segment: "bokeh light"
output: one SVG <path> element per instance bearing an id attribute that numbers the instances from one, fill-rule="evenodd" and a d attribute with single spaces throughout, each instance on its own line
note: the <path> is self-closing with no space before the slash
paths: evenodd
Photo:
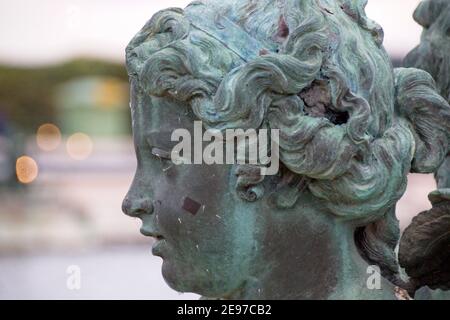
<path id="1" fill-rule="evenodd" d="M 69 137 L 66 144 L 66 148 L 67 152 L 72 159 L 77 160 L 84 160 L 88 158 L 91 154 L 93 150 L 93 143 L 91 138 L 87 135 L 83 133 L 76 133 Z"/>
<path id="2" fill-rule="evenodd" d="M 28 184 L 32 182 L 37 178 L 38 174 L 38 166 L 35 160 L 30 157 L 26 156 L 21 156 L 23 157 L 18 158 L 16 162 L 16 172 L 17 178 L 20 182 L 24 184 Z"/>
<path id="3" fill-rule="evenodd" d="M 94 93 L 94 98 L 95 104 L 101 108 L 108 109 L 116 108 L 120 106 L 127 105 L 128 99 L 127 92 L 128 94 L 128 88 L 121 80 L 113 78 L 108 78 L 103 81 L 99 82 Z"/>
<path id="4" fill-rule="evenodd" d="M 39 127 L 37 131 L 36 139 L 37 141 L 37 145 L 44 151 L 52 151 L 58 148 L 61 142 L 61 133 L 58 127 L 55 125 L 48 123 Z"/>

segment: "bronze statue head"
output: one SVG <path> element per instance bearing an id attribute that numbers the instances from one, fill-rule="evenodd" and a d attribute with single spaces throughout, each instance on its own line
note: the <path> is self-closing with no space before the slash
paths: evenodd
<path id="1" fill-rule="evenodd" d="M 131 84 L 133 127 L 138 166 L 135 178 L 123 206 L 125 214 L 142 219 L 142 233 L 157 239 L 153 252 L 164 259 L 163 274 L 170 287 L 183 292 L 194 292 L 210 298 L 290 299 L 393 298 L 393 286 L 406 284 L 400 279 L 395 251 L 400 235 L 394 207 L 406 189 L 408 172 L 434 172 L 446 156 L 449 140 L 450 110 L 447 102 L 436 93 L 433 79 L 425 72 L 414 69 L 393 69 L 387 54 L 382 46 L 383 34 L 381 27 L 367 18 L 364 11 L 365 1 L 336 0 L 227 0 L 195 1 L 185 9 L 169 9 L 157 13 L 132 40 L 127 49 L 127 61 Z M 194 120 L 202 120 L 205 129 L 278 129 L 280 133 L 279 152 L 281 169 L 276 176 L 261 176 L 256 165 L 173 165 L 170 156 L 172 131 L 182 128 L 194 133 Z M 382 290 L 370 290 L 366 285 L 368 265 L 378 265 L 384 278 Z"/>

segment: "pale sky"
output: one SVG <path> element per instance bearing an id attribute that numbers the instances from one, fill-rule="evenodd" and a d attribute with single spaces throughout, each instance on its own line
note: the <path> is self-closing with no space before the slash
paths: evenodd
<path id="1" fill-rule="evenodd" d="M 120 62 L 124 61 L 124 49 L 129 41 L 133 36 L 155 12 L 167 7 L 185 7 L 192 0 L 166 0 L 162 1 L 154 0 L 0 0 L 0 63 L 7 63 L 19 65 L 35 65 L 46 64 L 63 61 L 78 56 L 86 56 L 97 57 L 115 60 Z M 385 31 L 385 46 L 392 55 L 402 57 L 420 42 L 421 27 L 412 20 L 412 13 L 421 0 L 370 0 L 367 9 L 368 16 L 382 25 Z"/>

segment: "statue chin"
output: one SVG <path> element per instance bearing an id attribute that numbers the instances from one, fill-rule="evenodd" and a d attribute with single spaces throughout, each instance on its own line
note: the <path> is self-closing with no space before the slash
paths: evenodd
<path id="1" fill-rule="evenodd" d="M 163 260 L 162 271 L 163 278 L 169 287 L 178 292 L 183 293 L 193 293 L 210 298 L 222 298 L 227 296 L 227 293 L 225 284 L 212 284 L 212 277 L 201 277 L 195 274 L 191 274 L 190 272 L 180 272 L 170 261 Z"/>
<path id="2" fill-rule="evenodd" d="M 188 287 L 185 282 L 183 284 L 183 279 L 186 275 L 180 277 L 180 275 L 176 270 L 176 268 L 172 265 L 167 260 L 163 259 L 162 270 L 162 274 L 165 281 L 169 287 L 178 292 L 193 292 L 192 288 L 188 288 Z"/>

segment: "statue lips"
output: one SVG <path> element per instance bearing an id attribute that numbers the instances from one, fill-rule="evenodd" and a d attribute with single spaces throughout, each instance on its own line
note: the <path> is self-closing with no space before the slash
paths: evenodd
<path id="1" fill-rule="evenodd" d="M 148 230 L 144 227 L 142 227 L 140 231 L 144 236 L 151 237 L 155 239 L 155 242 L 152 247 L 152 255 L 162 257 L 162 246 L 166 244 L 167 243 L 166 239 L 155 231 L 152 231 Z"/>
<path id="2" fill-rule="evenodd" d="M 164 238 L 160 237 L 161 238 L 157 238 L 156 242 L 153 244 L 152 249 L 152 253 L 154 256 L 163 257 L 163 249 L 167 242 Z"/>

